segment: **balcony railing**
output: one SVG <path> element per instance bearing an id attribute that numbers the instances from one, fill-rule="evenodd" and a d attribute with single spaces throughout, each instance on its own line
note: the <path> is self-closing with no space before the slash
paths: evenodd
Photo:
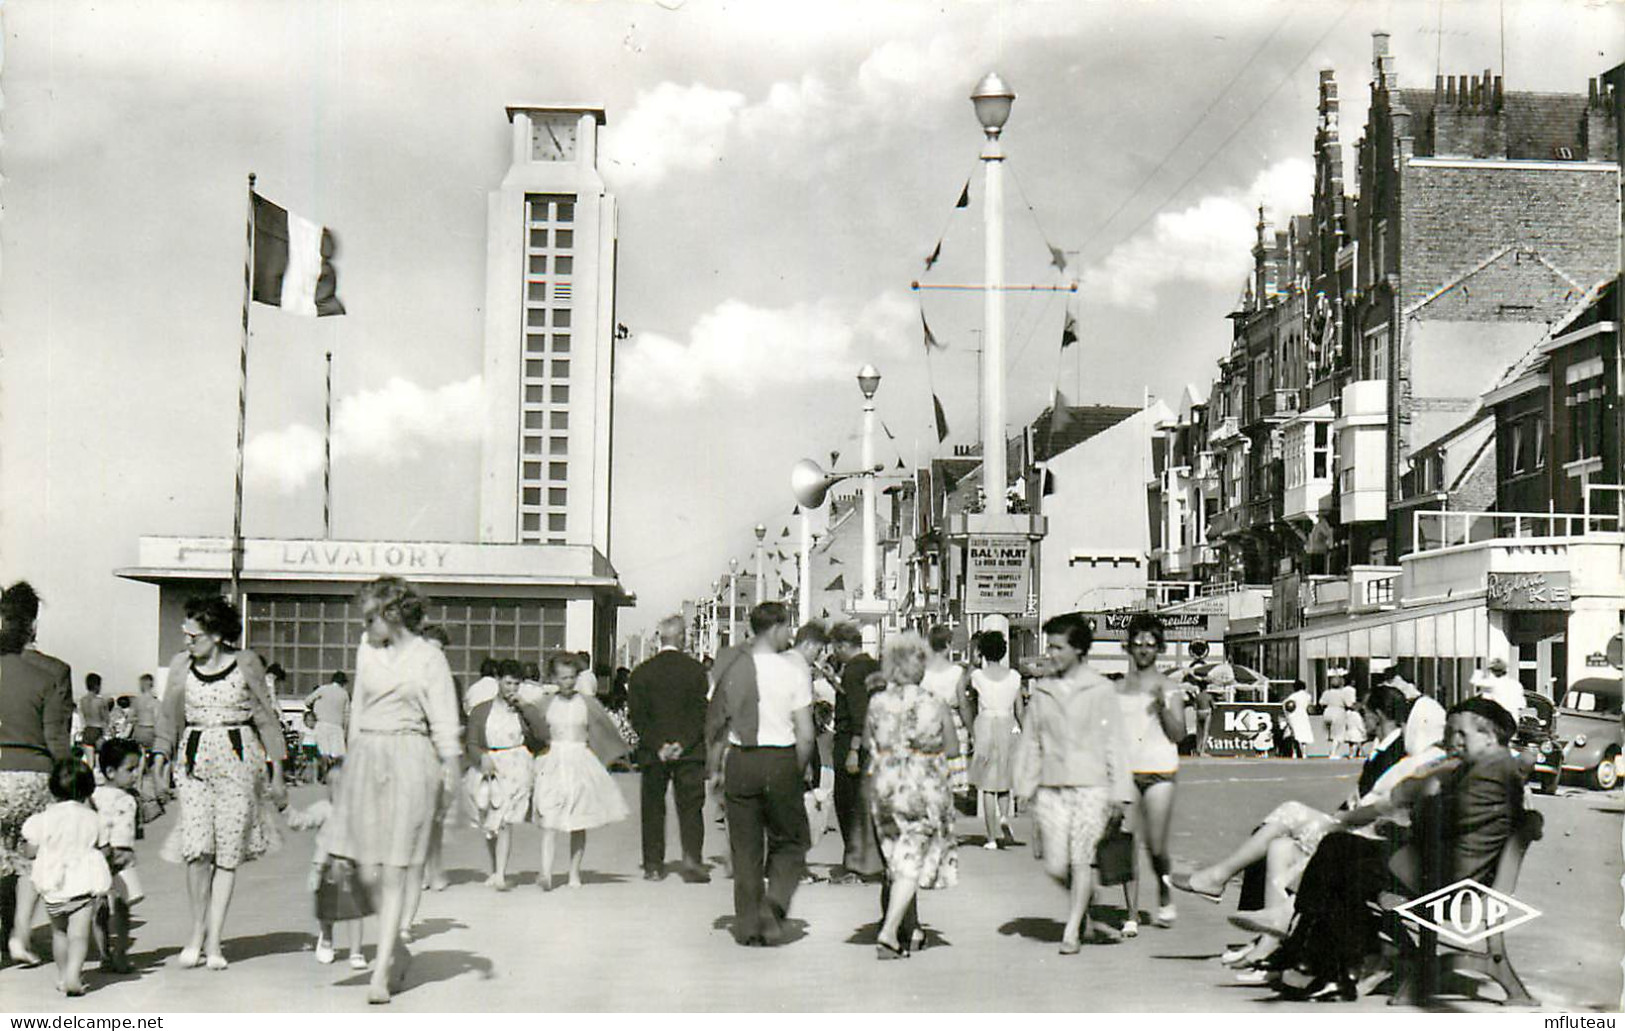
<path id="1" fill-rule="evenodd" d="M 1620 516 L 1609 513 L 1546 513 L 1443 511 L 1418 511 L 1413 514 L 1413 553 L 1456 547 L 1487 540 L 1506 539 L 1544 539 L 1582 536 L 1589 533 L 1618 531 L 1621 527 Z"/>
<path id="2" fill-rule="evenodd" d="M 1209 430 L 1209 443 L 1219 445 L 1241 437 L 1239 417 L 1231 415 L 1220 420 Z"/>
<path id="3" fill-rule="evenodd" d="M 1256 399 L 1256 411 L 1258 419 L 1282 418 L 1295 414 L 1299 409 L 1299 393 L 1295 390 L 1282 389 L 1265 392 Z"/>

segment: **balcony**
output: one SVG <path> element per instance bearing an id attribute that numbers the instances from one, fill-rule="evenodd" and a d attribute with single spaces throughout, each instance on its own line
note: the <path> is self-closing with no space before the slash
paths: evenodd
<path id="1" fill-rule="evenodd" d="M 1282 389 L 1265 392 L 1259 395 L 1255 402 L 1256 420 L 1282 420 L 1299 412 L 1299 394 L 1297 390 Z"/>
<path id="2" fill-rule="evenodd" d="M 1226 416 L 1211 426 L 1208 436 L 1208 442 L 1215 446 L 1222 446 L 1244 439 L 1241 432 L 1239 416 Z"/>
<path id="3" fill-rule="evenodd" d="M 1308 619 L 1337 615 L 1367 614 L 1396 608 L 1400 601 L 1403 570 L 1397 566 L 1356 565 L 1351 568 L 1346 576 L 1309 576 L 1303 586 L 1304 603 L 1303 616 Z"/>
<path id="4" fill-rule="evenodd" d="M 1345 525 L 1360 522 L 1384 522 L 1387 517 L 1387 453 L 1386 440 L 1387 418 L 1387 383 L 1381 379 L 1353 382 L 1343 389 L 1341 416 L 1332 424 L 1337 438 L 1340 481 L 1338 487 L 1341 519 Z"/>
<path id="5" fill-rule="evenodd" d="M 1494 540 L 1532 540 L 1562 539 L 1583 536 L 1589 533 L 1617 531 L 1621 528 L 1621 518 L 1614 514 L 1484 512 L 1462 511 L 1419 511 L 1412 514 L 1413 553 L 1443 550 Z"/>

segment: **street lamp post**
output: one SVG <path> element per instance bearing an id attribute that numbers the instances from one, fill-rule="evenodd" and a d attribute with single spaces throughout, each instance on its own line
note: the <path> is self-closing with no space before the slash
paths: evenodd
<path id="1" fill-rule="evenodd" d="M 714 656 L 720 652 L 720 633 L 718 603 L 720 592 L 720 579 L 714 579 L 708 601 L 711 614 L 710 623 L 710 653 Z"/>
<path id="2" fill-rule="evenodd" d="M 765 601 L 765 553 L 764 542 L 767 530 L 764 524 L 757 523 L 754 530 L 756 540 L 755 561 L 755 574 L 756 578 L 755 603 L 759 605 Z"/>
<path id="3" fill-rule="evenodd" d="M 860 371 L 857 378 L 864 400 L 861 457 L 863 469 L 862 583 L 861 600 L 866 603 L 873 603 L 876 599 L 875 590 L 877 578 L 876 560 L 877 540 L 877 513 L 874 444 L 875 412 L 874 396 L 880 383 L 881 375 L 872 364 L 866 364 Z"/>
<path id="4" fill-rule="evenodd" d="M 730 558 L 729 563 L 729 576 L 728 580 L 729 590 L 728 610 L 729 614 L 729 640 L 730 646 L 737 644 L 737 617 L 736 613 L 737 593 L 737 577 L 739 564 L 737 558 Z"/>
<path id="5" fill-rule="evenodd" d="M 811 621 L 811 589 L 810 585 L 812 540 L 810 514 L 803 507 L 800 511 L 800 552 L 798 560 L 799 614 L 798 624 L 803 625 Z"/>
<path id="6" fill-rule="evenodd" d="M 997 74 L 990 72 L 977 86 L 971 97 L 975 111 L 986 137 L 980 157 L 985 166 L 984 218 L 985 232 L 985 254 L 984 327 L 982 357 L 982 462 L 986 512 L 1002 516 L 1008 512 L 1006 495 L 1007 479 L 1004 437 L 1004 368 L 1003 364 L 1004 288 L 1003 154 L 1000 136 L 1016 96 Z"/>

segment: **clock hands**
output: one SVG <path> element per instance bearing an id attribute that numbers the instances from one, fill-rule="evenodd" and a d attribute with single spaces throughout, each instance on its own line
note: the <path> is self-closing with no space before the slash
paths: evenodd
<path id="1" fill-rule="evenodd" d="M 555 150 L 560 156 L 564 156 L 564 147 L 555 133 L 551 125 L 544 123 L 544 128 L 552 141 Z"/>

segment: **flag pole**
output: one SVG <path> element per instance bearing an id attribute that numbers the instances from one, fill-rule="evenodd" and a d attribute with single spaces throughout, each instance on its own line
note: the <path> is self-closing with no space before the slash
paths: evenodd
<path id="1" fill-rule="evenodd" d="M 256 239 L 253 204 L 256 175 L 250 171 L 248 181 L 245 265 L 240 356 L 233 527 L 231 554 L 231 601 L 241 608 L 243 602 L 241 588 L 244 554 L 242 526 L 248 356 L 253 272 Z"/>
<path id="2" fill-rule="evenodd" d="M 332 353 L 329 349 L 325 354 L 326 368 L 324 425 L 323 529 L 324 539 L 331 538 L 331 452 L 332 418 Z"/>

